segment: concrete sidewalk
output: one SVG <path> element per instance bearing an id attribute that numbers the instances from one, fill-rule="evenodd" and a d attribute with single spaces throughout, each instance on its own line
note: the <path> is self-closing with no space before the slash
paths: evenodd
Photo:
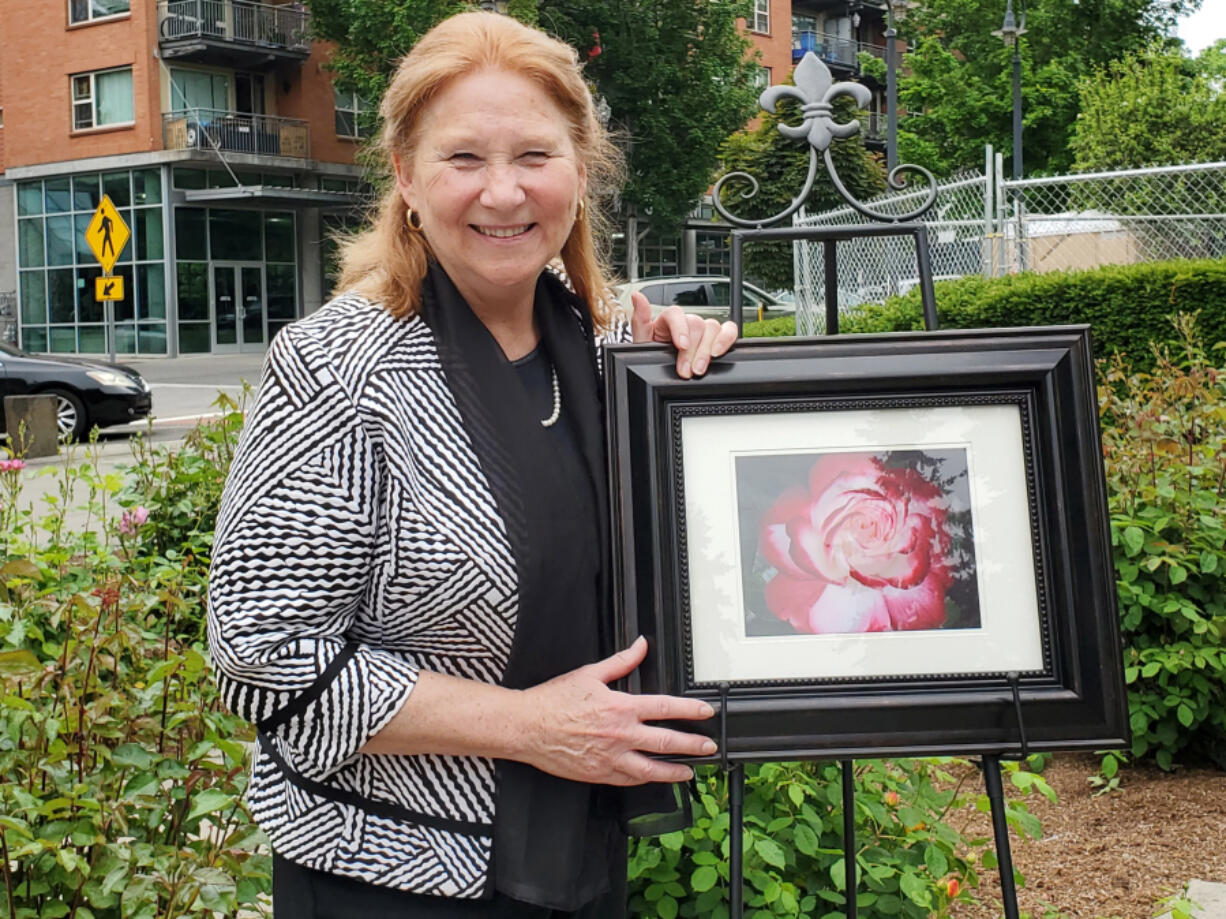
<path id="1" fill-rule="evenodd" d="M 1202 880 L 1193 880 L 1188 883 L 1184 897 L 1195 906 L 1191 915 L 1196 919 L 1226 919 L 1226 882 L 1213 882 Z M 1171 913 L 1162 914 L 1158 919 L 1170 919 Z"/>

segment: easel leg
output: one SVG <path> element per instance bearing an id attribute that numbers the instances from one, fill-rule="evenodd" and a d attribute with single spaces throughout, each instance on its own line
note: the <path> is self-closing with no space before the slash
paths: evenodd
<path id="1" fill-rule="evenodd" d="M 986 790 L 990 802 L 1002 895 L 1002 901 L 1005 919 L 1018 919 L 1017 893 L 1015 888 L 1008 827 L 1006 817 L 1001 772 L 1000 757 L 993 755 L 984 755 L 982 761 Z"/>
<path id="2" fill-rule="evenodd" d="M 743 915 L 743 822 L 744 798 L 744 765 L 737 763 L 728 770 L 729 794 L 729 889 L 730 915 L 731 919 L 740 919 Z"/>
<path id="3" fill-rule="evenodd" d="M 854 764 L 852 760 L 841 761 L 843 824 L 845 878 L 846 896 L 845 913 L 846 919 L 857 919 L 857 880 L 854 793 Z"/>

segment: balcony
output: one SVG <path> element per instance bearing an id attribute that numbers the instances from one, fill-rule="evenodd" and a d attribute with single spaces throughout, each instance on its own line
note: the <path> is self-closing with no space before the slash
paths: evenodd
<path id="1" fill-rule="evenodd" d="M 162 58 L 214 64 L 247 69 L 257 68 L 280 62 L 301 61 L 309 55 L 310 46 L 308 33 L 309 13 L 299 4 L 274 5 L 243 0 L 158 0 L 159 46 Z"/>
<path id="2" fill-rule="evenodd" d="M 818 31 L 801 31 L 793 33 L 792 63 L 798 63 L 806 53 L 811 51 L 831 68 L 855 72 L 859 71 L 858 56 L 861 52 L 867 53 L 884 60 L 886 53 L 886 47 L 865 42 L 858 42 L 854 40 Z"/>
<path id="3" fill-rule="evenodd" d="M 871 148 L 875 148 L 885 143 L 888 125 L 886 112 L 862 111 L 856 115 L 861 125 L 861 136 L 864 140 L 865 145 Z"/>
<path id="4" fill-rule="evenodd" d="M 308 159 L 310 148 L 308 123 L 300 120 L 219 110 L 191 109 L 163 113 L 163 133 L 164 147 L 169 150 L 196 150 Z"/>

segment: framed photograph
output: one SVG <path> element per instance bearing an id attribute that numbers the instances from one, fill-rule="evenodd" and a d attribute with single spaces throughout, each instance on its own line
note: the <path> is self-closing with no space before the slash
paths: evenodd
<path id="1" fill-rule="evenodd" d="M 1017 752 L 1024 736 L 1030 750 L 1100 748 L 1127 744 L 1127 714 L 1090 341 L 1086 327 L 742 341 L 700 380 L 679 380 L 670 348 L 614 345 L 606 353 L 614 534 L 615 604 L 620 639 L 648 636 L 650 656 L 626 684 L 631 691 L 702 697 L 722 712 L 699 729 L 725 739 L 730 759 L 762 759 Z"/>

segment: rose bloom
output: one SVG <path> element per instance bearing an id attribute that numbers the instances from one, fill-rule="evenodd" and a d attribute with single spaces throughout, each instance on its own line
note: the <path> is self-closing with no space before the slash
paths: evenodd
<path id="1" fill-rule="evenodd" d="M 778 572 L 765 588 L 765 602 L 770 611 L 801 632 L 820 634 L 939 628 L 946 621 L 945 594 L 952 581 L 948 559 L 951 543 L 947 528 L 944 498 L 939 488 L 912 469 L 891 469 L 867 454 L 830 454 L 819 459 L 810 472 L 808 490 L 796 489 L 782 496 L 764 515 L 760 535 L 760 553 Z"/>

